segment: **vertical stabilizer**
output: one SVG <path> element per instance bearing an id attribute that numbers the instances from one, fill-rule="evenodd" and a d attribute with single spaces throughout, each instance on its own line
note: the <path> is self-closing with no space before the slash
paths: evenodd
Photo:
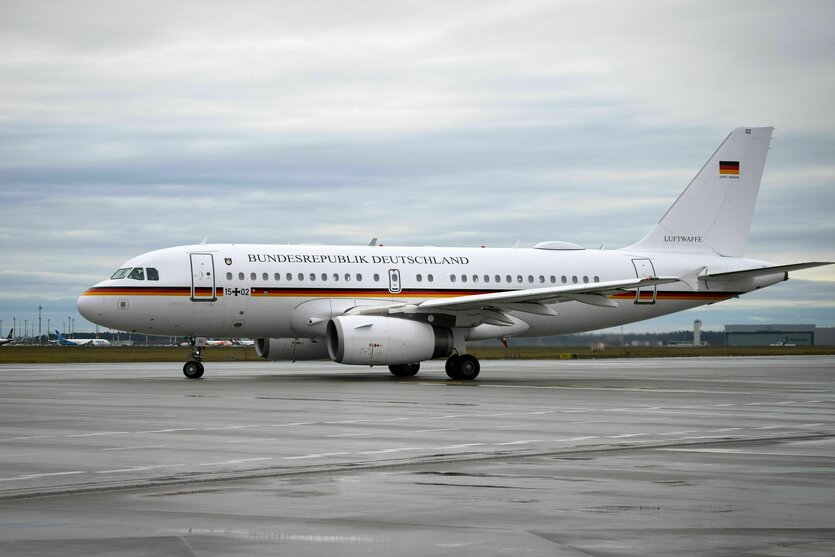
<path id="1" fill-rule="evenodd" d="M 629 250 L 678 252 L 685 253 L 713 253 L 730 257 L 742 257 L 746 246 L 754 209 L 772 133 L 772 127 L 734 129 L 649 234 L 638 242 L 623 249 Z"/>

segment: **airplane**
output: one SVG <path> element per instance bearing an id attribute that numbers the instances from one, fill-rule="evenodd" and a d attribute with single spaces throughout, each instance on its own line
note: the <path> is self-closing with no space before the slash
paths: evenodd
<path id="1" fill-rule="evenodd" d="M 191 359 L 183 365 L 183 375 L 194 380 L 203 376 L 202 354 L 206 337 L 254 337 L 257 355 L 272 361 L 327 359 L 346 365 L 386 365 L 397 378 L 416 375 L 423 361 L 446 357 L 446 375 L 455 380 L 473 380 L 480 374 L 480 361 L 467 351 L 466 341 L 546 336 L 589 331 L 639 321 L 729 299 L 787 280 L 790 272 L 832 263 L 808 262 L 781 265 L 743 257 L 773 127 L 734 128 L 661 219 L 642 240 L 617 250 L 590 250 L 569 242 L 545 241 L 528 248 L 393 247 L 388 245 L 346 246 L 201 244 L 175 247 L 145 253 L 127 261 L 111 277 L 87 289 L 77 300 L 77 309 L 87 320 L 109 328 L 149 334 L 187 336 L 192 349 Z"/>
<path id="2" fill-rule="evenodd" d="M 235 339 L 225 340 L 227 339 L 206 339 L 203 344 L 204 346 L 221 347 L 229 347 L 236 346 Z M 181 343 L 180 342 L 180 346 L 191 346 L 191 341 L 186 341 Z"/>
<path id="3" fill-rule="evenodd" d="M 58 330 L 54 330 L 57 338 L 57 343 L 62 346 L 88 346 L 97 347 L 110 346 L 111 344 L 107 339 L 89 339 L 65 338 Z"/>
<path id="4" fill-rule="evenodd" d="M 13 327 L 9 333 L 7 337 L 4 337 L 0 338 L 0 346 L 8 344 L 14 343 L 15 340 L 13 335 L 14 331 Z"/>

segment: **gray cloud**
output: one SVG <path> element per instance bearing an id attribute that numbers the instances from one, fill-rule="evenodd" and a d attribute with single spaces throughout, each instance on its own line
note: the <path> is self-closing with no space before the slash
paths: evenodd
<path id="1" fill-rule="evenodd" d="M 200 241 L 362 243 L 376 235 L 389 244 L 482 245 L 506 246 L 557 238 L 593 247 L 619 247 L 639 239 L 654 224 L 732 127 L 747 124 L 777 125 L 753 227 L 748 254 L 767 260 L 833 259 L 835 168 L 835 52 L 830 25 L 835 8 L 828 2 L 619 3 L 581 2 L 450 2 L 441 6 L 391 2 L 307 2 L 292 6 L 257 1 L 243 10 L 225 2 L 111 3 L 5 3 L 0 8 L 0 237 L 6 259 L 0 278 L 0 319 L 14 308 L 30 307 L 43 292 L 68 312 L 77 293 L 133 255 L 156 248 Z M 835 299 L 832 282 L 814 283 L 818 301 Z M 820 281 L 835 281 L 835 269 L 819 269 L 802 276 Z M 835 310 L 820 319 L 835 325 Z"/>

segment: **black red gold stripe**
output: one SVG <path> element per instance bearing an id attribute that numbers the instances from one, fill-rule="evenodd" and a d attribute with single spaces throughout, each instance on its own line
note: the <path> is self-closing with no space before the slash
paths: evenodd
<path id="1" fill-rule="evenodd" d="M 740 167 L 739 161 L 719 161 L 719 169 L 720 175 L 739 175 Z"/>
<path id="2" fill-rule="evenodd" d="M 160 286 L 143 286 L 129 287 L 119 286 L 117 287 L 92 287 L 83 293 L 84 296 L 192 296 L 192 289 L 188 286 L 182 287 Z M 195 289 L 195 295 L 203 297 L 212 295 L 212 287 L 199 287 Z M 223 288 L 215 287 L 215 297 L 223 297 Z"/>
<path id="3" fill-rule="evenodd" d="M 262 287 L 250 288 L 249 296 L 256 298 L 303 297 L 331 298 L 444 298 L 503 292 L 508 290 L 465 290 L 443 289 L 405 289 L 398 293 L 392 293 L 386 289 L 350 288 L 289 288 Z M 189 297 L 193 294 L 190 286 L 174 287 L 164 286 L 120 287 L 93 287 L 84 292 L 83 296 L 174 296 Z M 655 293 L 655 299 L 661 301 L 719 301 L 738 296 L 742 292 L 720 292 L 660 290 Z M 615 300 L 634 300 L 637 293 L 633 290 L 613 294 L 608 297 Z M 195 294 L 198 298 L 211 296 L 211 288 L 197 288 Z M 641 300 L 652 300 L 652 291 L 644 289 L 641 293 Z M 223 287 L 215 287 L 215 297 L 222 297 L 225 293 Z"/>

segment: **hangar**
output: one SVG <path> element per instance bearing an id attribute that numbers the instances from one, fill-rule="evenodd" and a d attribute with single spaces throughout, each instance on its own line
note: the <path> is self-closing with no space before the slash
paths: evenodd
<path id="1" fill-rule="evenodd" d="M 813 324 L 790 325 L 786 324 L 771 324 L 769 325 L 725 325 L 725 342 L 727 346 L 810 346 L 826 344 L 829 329 L 819 329 Z"/>

